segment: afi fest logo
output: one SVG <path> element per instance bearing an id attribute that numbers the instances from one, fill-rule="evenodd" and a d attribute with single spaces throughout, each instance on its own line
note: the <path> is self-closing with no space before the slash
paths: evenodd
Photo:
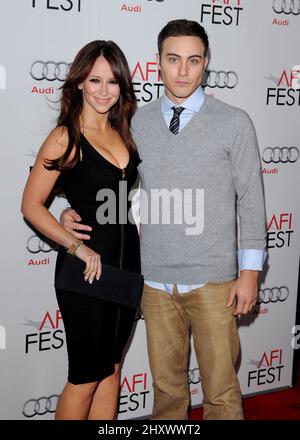
<path id="1" fill-rule="evenodd" d="M 0 349 L 6 349 L 6 330 L 4 326 L 0 325 Z"/>
<path id="2" fill-rule="evenodd" d="M 224 25 L 228 26 L 230 25 L 235 26 L 239 26 L 241 12 L 243 11 L 242 2 L 245 0 L 210 0 L 210 2 L 202 3 L 201 6 L 201 11 L 200 22 L 205 24 L 210 23 L 218 25 Z"/>
<path id="3" fill-rule="evenodd" d="M 265 78 L 275 83 L 276 87 L 271 87 L 267 88 L 266 105 L 287 106 L 300 106 L 300 65 L 296 65 L 289 69 L 284 69 L 278 78 L 271 75 Z"/>
<path id="4" fill-rule="evenodd" d="M 64 332 L 62 328 L 62 318 L 59 310 L 57 310 L 52 316 L 48 310 L 43 317 L 41 322 L 39 321 L 32 321 L 27 318 L 27 323 L 22 325 L 32 327 L 36 330 L 31 333 L 27 333 L 25 336 L 25 353 L 27 354 L 30 352 L 38 352 L 47 351 L 53 349 L 59 349 L 63 346 L 64 342 L 63 335 L 64 337 Z"/>
<path id="5" fill-rule="evenodd" d="M 150 390 L 148 384 L 148 377 L 146 372 L 142 372 L 131 376 L 126 376 L 122 379 L 120 387 L 120 392 L 118 414 L 123 414 L 127 413 L 131 414 L 138 410 L 145 410 L 149 397 Z"/>
<path id="6" fill-rule="evenodd" d="M 277 248 L 290 247 L 291 243 L 291 236 L 294 232 L 293 227 L 293 220 L 292 211 L 287 213 L 273 214 L 270 220 L 267 225 L 267 249 L 273 248 Z"/>
<path id="7" fill-rule="evenodd" d="M 55 11 L 64 12 L 69 12 L 73 11 L 78 13 L 81 12 L 81 0 L 32 0 L 32 5 L 31 3 L 32 8 L 38 8 L 38 9 Z"/>
<path id="8" fill-rule="evenodd" d="M 5 66 L 0 65 L 0 90 L 5 90 L 6 88 L 6 71 L 4 67 Z"/>
<path id="9" fill-rule="evenodd" d="M 164 89 L 163 83 L 162 83 L 159 70 L 156 61 L 137 61 L 132 71 L 131 78 L 133 82 L 134 91 L 138 102 L 148 103 L 162 96 Z"/>
<path id="10" fill-rule="evenodd" d="M 259 386 L 271 384 L 275 382 L 280 383 L 281 379 L 282 370 L 284 369 L 283 358 L 283 350 L 275 348 L 269 352 L 264 352 L 258 362 L 254 361 L 250 361 L 249 364 L 254 364 L 257 368 L 248 372 L 248 387 L 255 386 L 259 387 Z"/>

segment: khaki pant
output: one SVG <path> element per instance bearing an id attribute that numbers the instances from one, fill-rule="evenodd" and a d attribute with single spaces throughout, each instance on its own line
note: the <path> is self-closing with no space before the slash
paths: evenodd
<path id="1" fill-rule="evenodd" d="M 226 303 L 234 281 L 228 281 L 221 283 L 209 283 L 200 288 L 184 294 L 179 294 L 175 285 L 172 297 L 163 291 L 145 285 L 142 300 L 142 308 L 146 324 L 148 349 L 151 371 L 153 379 L 154 397 L 153 419 L 186 419 L 189 402 L 188 369 L 190 346 L 189 332 L 191 328 L 202 383 L 203 397 L 204 419 L 243 419 L 240 388 L 235 370 L 235 365 L 239 352 L 239 339 L 235 319 L 232 313 L 232 307 L 226 309 Z"/>

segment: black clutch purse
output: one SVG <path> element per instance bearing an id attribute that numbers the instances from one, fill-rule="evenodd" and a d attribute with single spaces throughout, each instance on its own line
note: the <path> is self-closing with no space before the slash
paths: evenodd
<path id="1" fill-rule="evenodd" d="M 102 271 L 99 281 L 95 278 L 92 284 L 84 280 L 84 275 L 85 263 L 77 257 L 70 254 L 66 254 L 63 264 L 55 279 L 55 287 L 58 289 L 89 296 L 121 305 L 132 308 L 137 308 L 142 294 L 144 280 L 142 275 L 112 266 L 104 264 L 102 266 Z"/>

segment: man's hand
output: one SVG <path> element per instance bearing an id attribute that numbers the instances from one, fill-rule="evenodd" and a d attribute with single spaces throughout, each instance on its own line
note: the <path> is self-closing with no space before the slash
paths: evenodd
<path id="1" fill-rule="evenodd" d="M 69 232 L 75 237 L 78 239 L 85 240 L 89 240 L 90 236 L 89 235 L 78 232 L 76 231 L 90 231 L 93 229 L 89 226 L 79 223 L 81 220 L 81 218 L 74 209 L 68 208 L 61 213 L 60 220 L 60 222 L 63 228 Z"/>
<path id="2" fill-rule="evenodd" d="M 233 303 L 236 297 L 237 302 L 234 310 L 232 315 L 247 314 L 255 306 L 257 298 L 258 293 L 258 289 L 257 285 L 259 273 L 258 271 L 246 270 L 240 271 L 240 276 L 235 283 L 231 289 L 231 292 L 226 307 L 230 307 Z"/>

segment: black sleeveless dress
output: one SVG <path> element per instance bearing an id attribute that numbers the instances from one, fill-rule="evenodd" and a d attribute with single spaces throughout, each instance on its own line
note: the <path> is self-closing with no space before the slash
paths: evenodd
<path id="1" fill-rule="evenodd" d="M 140 273 L 140 262 L 139 239 L 136 225 L 127 220 L 126 224 L 119 224 L 119 207 L 125 205 L 127 215 L 131 207 L 128 195 L 137 178 L 137 159 L 131 156 L 125 169 L 121 170 L 103 157 L 88 141 L 85 137 L 81 134 L 81 146 L 82 156 L 73 169 L 61 172 L 60 184 L 72 208 L 76 210 L 82 219 L 82 223 L 89 225 L 94 229 L 88 234 L 92 237 L 86 244 L 101 255 L 101 262 L 119 267 L 135 272 Z M 119 363 L 125 346 L 130 335 L 135 315 L 135 311 L 126 307 L 118 306 L 108 302 L 63 291 L 56 289 L 57 298 L 65 328 L 69 365 L 68 382 L 75 384 L 79 384 L 103 380 L 114 372 L 114 364 Z M 107 200 L 99 190 L 115 194 L 115 208 L 111 212 L 116 220 L 115 224 L 99 224 L 97 220 L 97 209 L 99 221 L 99 209 Z M 56 268 L 57 275 L 66 254 L 65 250 L 61 248 L 58 253 Z M 120 196 L 119 185 L 121 189 L 121 203 L 119 200 Z M 110 214 L 104 210 L 106 217 Z"/>

